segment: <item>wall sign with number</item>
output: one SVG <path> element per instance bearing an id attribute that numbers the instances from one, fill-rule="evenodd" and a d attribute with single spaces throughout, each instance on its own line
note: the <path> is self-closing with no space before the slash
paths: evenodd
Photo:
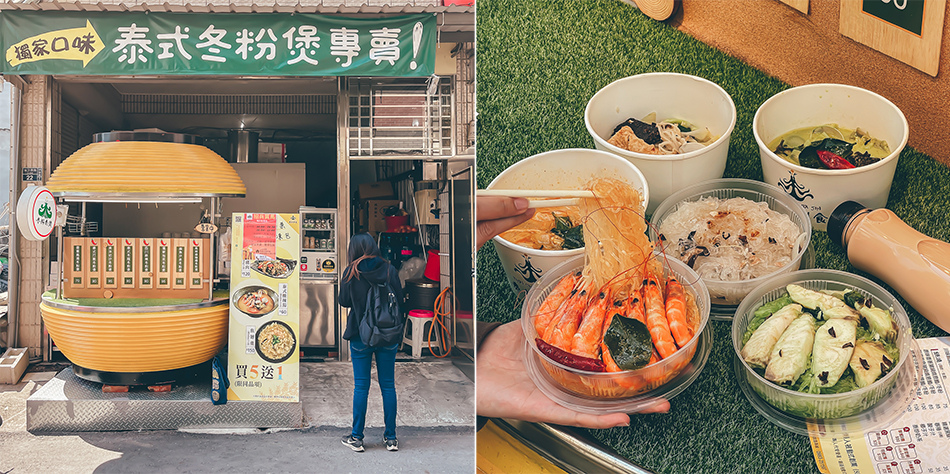
<path id="1" fill-rule="evenodd" d="M 937 76 L 946 4 L 946 0 L 840 0 L 840 33 L 905 63 L 932 76 Z"/>

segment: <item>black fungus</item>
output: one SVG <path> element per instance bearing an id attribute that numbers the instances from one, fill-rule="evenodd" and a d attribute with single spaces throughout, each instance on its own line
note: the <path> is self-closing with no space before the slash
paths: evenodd
<path id="1" fill-rule="evenodd" d="M 634 134 L 643 141 L 649 144 L 653 145 L 663 142 L 656 124 L 649 124 L 633 118 L 630 118 L 620 124 L 615 128 L 613 133 L 616 134 L 619 130 L 625 126 L 630 127 Z"/>

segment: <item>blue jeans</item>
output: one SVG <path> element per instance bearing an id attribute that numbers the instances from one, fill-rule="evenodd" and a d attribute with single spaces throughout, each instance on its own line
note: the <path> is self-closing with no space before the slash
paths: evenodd
<path id="1" fill-rule="evenodd" d="M 377 376 L 383 400 L 383 404 L 385 424 L 384 439 L 396 439 L 395 431 L 397 404 L 395 386 L 395 358 L 399 343 L 390 346 L 374 348 L 367 346 L 356 338 L 350 341 L 350 351 L 354 373 L 353 416 L 352 436 L 359 439 L 363 439 L 369 390 L 371 383 L 371 373 L 373 354 L 376 355 Z"/>

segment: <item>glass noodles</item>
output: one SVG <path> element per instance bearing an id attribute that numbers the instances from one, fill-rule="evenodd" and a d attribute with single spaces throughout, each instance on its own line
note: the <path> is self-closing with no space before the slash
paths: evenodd
<path id="1" fill-rule="evenodd" d="M 768 204 L 739 197 L 723 199 L 710 196 L 700 200 L 682 203 L 678 209 L 663 220 L 658 231 L 668 253 L 686 263 L 702 277 L 708 280 L 733 281 L 746 280 L 771 274 L 794 259 L 805 237 L 802 229 L 791 220 L 788 215 L 770 209 Z"/>

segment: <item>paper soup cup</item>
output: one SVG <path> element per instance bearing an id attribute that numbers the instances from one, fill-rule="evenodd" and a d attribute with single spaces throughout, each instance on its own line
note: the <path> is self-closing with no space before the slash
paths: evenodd
<path id="1" fill-rule="evenodd" d="M 595 178 L 612 178 L 626 181 L 639 190 L 645 202 L 650 198 L 647 183 L 639 170 L 629 162 L 607 152 L 588 149 L 566 149 L 546 152 L 526 158 L 510 166 L 501 173 L 488 185 L 487 189 L 516 189 L 533 190 L 556 189 L 585 189 L 589 181 Z M 493 243 L 512 289 L 517 294 L 527 291 L 536 281 L 557 265 L 573 257 L 585 253 L 583 248 L 567 250 L 541 250 L 523 247 L 496 236 Z"/>
<path id="2" fill-rule="evenodd" d="M 814 228 L 825 231 L 831 213 L 842 201 L 853 200 L 872 208 L 885 207 L 899 156 L 908 141 L 909 129 L 905 116 L 898 107 L 885 98 L 871 91 L 843 84 L 814 84 L 792 88 L 771 97 L 760 106 L 753 119 L 753 133 L 759 148 L 765 182 L 779 187 L 802 205 L 811 217 Z M 792 164 L 770 150 L 768 146 L 774 139 L 790 131 L 805 127 L 816 126 L 833 123 L 848 129 L 862 128 L 875 138 L 885 140 L 892 151 L 890 155 L 871 165 L 842 170 L 819 170 Z"/>
<path id="3" fill-rule="evenodd" d="M 651 193 L 647 213 L 651 214 L 660 203 L 674 192 L 695 183 L 722 177 L 725 168 L 730 137 L 736 123 L 736 110 L 733 100 L 720 86 L 703 78 L 677 73 L 649 73 L 619 79 L 600 89 L 588 102 L 584 117 L 587 130 L 594 140 L 596 149 L 609 151 L 630 161 L 641 170 L 649 184 Z M 659 119 L 673 118 L 685 120 L 697 126 L 708 128 L 712 134 L 720 136 L 713 143 L 699 150 L 675 155 L 652 155 L 628 151 L 608 143 L 616 126 L 630 118 L 641 119 L 654 111 Z"/>

